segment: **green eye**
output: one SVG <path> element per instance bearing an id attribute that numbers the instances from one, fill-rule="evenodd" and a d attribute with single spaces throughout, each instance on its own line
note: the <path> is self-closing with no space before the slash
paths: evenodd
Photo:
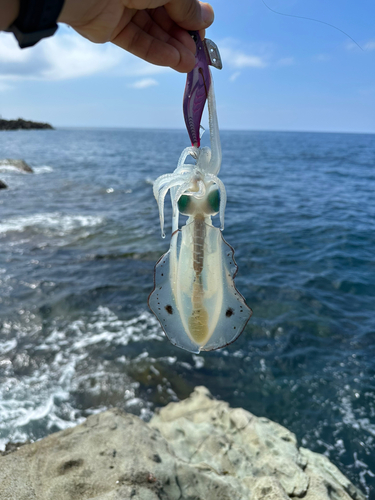
<path id="1" fill-rule="evenodd" d="M 213 214 L 219 212 L 220 202 L 220 193 L 218 189 L 215 189 L 208 194 L 207 201 L 209 207 Z"/>
<path id="2" fill-rule="evenodd" d="M 191 201 L 191 197 L 187 195 L 183 195 L 179 198 L 178 202 L 178 206 L 179 212 L 185 215 L 189 215 L 189 206 Z"/>

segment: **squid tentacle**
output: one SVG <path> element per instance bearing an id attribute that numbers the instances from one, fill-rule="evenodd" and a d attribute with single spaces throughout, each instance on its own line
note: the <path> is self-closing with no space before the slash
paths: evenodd
<path id="1" fill-rule="evenodd" d="M 189 178 L 189 180 L 182 184 L 181 184 L 174 195 L 172 206 L 173 206 L 173 214 L 174 216 L 177 212 L 177 205 L 180 198 L 184 193 L 186 191 L 190 189 L 191 189 L 191 181 Z"/>
<path id="2" fill-rule="evenodd" d="M 173 181 L 173 178 L 170 182 L 160 189 L 159 194 L 157 200 L 158 202 L 159 214 L 161 229 L 161 233 L 163 238 L 165 238 L 164 227 L 164 203 L 165 197 L 169 189 L 173 187 L 181 184 L 181 179 L 176 177 Z"/>
<path id="3" fill-rule="evenodd" d="M 153 188 L 153 192 L 156 199 L 157 201 L 158 199 L 158 194 L 161 189 L 172 180 L 180 179 L 182 183 L 183 182 L 185 181 L 185 175 L 187 174 L 178 173 L 180 174 L 172 173 L 168 173 L 170 174 L 165 174 L 161 176 L 154 181 Z"/>
<path id="4" fill-rule="evenodd" d="M 209 166 L 209 172 L 215 175 L 219 173 L 221 165 L 222 155 L 221 146 L 218 123 L 216 108 L 216 104 L 214 92 L 212 74 L 211 77 L 211 83 L 208 95 L 209 124 L 210 135 L 211 151 L 211 156 Z"/>
<path id="5" fill-rule="evenodd" d="M 181 154 L 175 171 L 179 171 L 184 165 L 185 159 L 186 161 L 187 156 L 191 155 L 193 158 L 197 158 L 199 153 L 199 149 L 194 146 L 192 146 L 184 149 Z"/>
<path id="6" fill-rule="evenodd" d="M 161 188 L 164 184 L 176 176 L 172 173 L 168 173 L 161 176 L 156 179 L 153 184 L 153 193 L 156 200 L 157 202 L 158 200 L 159 192 Z"/>
<path id="7" fill-rule="evenodd" d="M 203 180 L 199 180 L 198 183 L 199 188 L 198 191 L 192 193 L 192 195 L 198 199 L 203 199 L 206 193 L 206 186 Z"/>

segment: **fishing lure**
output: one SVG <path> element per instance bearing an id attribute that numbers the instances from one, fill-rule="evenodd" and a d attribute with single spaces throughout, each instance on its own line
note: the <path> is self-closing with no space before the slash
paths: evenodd
<path id="1" fill-rule="evenodd" d="M 219 349 L 235 341 L 243 331 L 252 313 L 241 294 L 236 289 L 233 280 L 237 271 L 233 249 L 224 239 L 221 232 L 224 228 L 224 214 L 226 202 L 225 184 L 218 178 L 222 158 L 214 92 L 209 64 L 221 69 L 220 54 L 215 44 L 208 39 L 201 40 L 198 32 L 191 32 L 197 47 L 195 68 L 187 75 L 183 106 L 185 122 L 192 146 L 184 149 L 174 172 L 160 176 L 154 183 L 153 191 L 158 204 L 162 235 L 164 238 L 164 202 L 166 194 L 170 190 L 173 215 L 170 249 L 155 265 L 154 288 L 149 297 L 149 307 L 158 319 L 172 344 L 194 353 Z M 211 147 L 200 147 L 200 123 L 206 99 L 208 103 L 210 138 Z M 211 217 L 219 214 L 221 229 L 213 226 Z M 188 217 L 186 225 L 179 229 L 179 214 Z M 189 155 L 196 161 L 195 165 L 184 163 Z"/>

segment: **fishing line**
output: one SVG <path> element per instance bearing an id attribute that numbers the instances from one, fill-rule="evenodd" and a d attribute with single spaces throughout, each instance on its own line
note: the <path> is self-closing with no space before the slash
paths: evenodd
<path id="1" fill-rule="evenodd" d="M 308 20 L 320 23 L 328 26 L 333 28 L 337 30 L 345 35 L 351 40 L 363 51 L 365 50 L 349 35 L 349 34 L 337 27 L 331 24 L 317 19 L 301 16 L 282 13 L 275 10 L 270 7 L 266 4 L 264 0 L 262 0 L 262 2 L 266 7 L 268 9 L 272 12 L 282 16 L 291 17 L 295 18 Z"/>

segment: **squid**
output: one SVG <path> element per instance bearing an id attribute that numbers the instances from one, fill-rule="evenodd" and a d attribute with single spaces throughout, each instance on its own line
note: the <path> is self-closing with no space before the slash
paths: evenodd
<path id="1" fill-rule="evenodd" d="M 223 239 L 224 217 L 227 196 L 224 184 L 218 177 L 221 165 L 222 155 L 212 77 L 208 64 L 221 69 L 221 58 L 217 47 L 211 40 L 201 40 L 198 32 L 190 32 L 197 46 L 195 68 L 187 75 L 183 106 L 185 122 L 192 145 L 184 149 L 174 172 L 160 176 L 154 183 L 153 192 L 158 204 L 162 237 L 164 237 L 164 205 L 166 194 L 170 191 L 172 206 L 172 233 L 169 251 L 160 258 L 155 267 L 154 278 L 154 288 L 149 297 L 149 307 L 156 316 L 172 344 L 194 353 L 219 349 L 233 342 L 240 336 L 252 314 L 243 297 L 235 287 L 234 280 L 237 270 L 233 248 Z M 200 123 L 206 100 L 208 105 L 210 141 L 211 147 L 200 147 Z M 213 225 L 211 218 L 219 214 L 220 228 Z M 187 217 L 186 224 L 179 229 L 180 214 Z M 184 163 L 190 155 L 195 163 Z"/>

